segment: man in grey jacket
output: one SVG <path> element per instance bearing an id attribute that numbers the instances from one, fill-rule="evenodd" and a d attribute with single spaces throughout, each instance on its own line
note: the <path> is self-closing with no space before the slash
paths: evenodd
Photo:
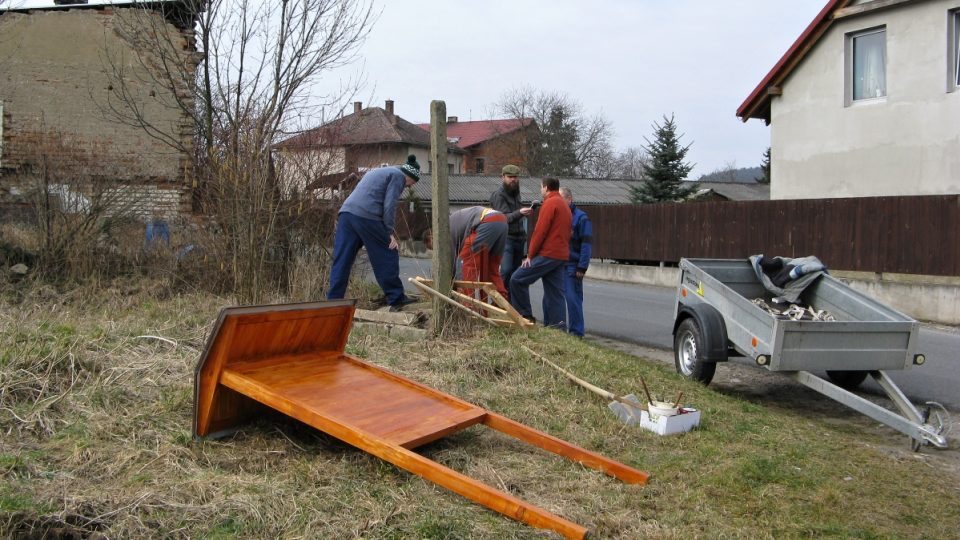
<path id="1" fill-rule="evenodd" d="M 410 155 L 404 165 L 384 167 L 368 171 L 343 204 L 339 212 L 335 236 L 333 262 L 327 299 L 344 298 L 352 266 L 361 247 L 366 247 L 376 280 L 383 291 L 387 302 L 393 311 L 399 310 L 404 305 L 415 301 L 405 295 L 403 285 L 399 275 L 399 245 L 394 232 L 397 203 L 404 189 L 420 179 L 420 167 L 414 155 Z"/>

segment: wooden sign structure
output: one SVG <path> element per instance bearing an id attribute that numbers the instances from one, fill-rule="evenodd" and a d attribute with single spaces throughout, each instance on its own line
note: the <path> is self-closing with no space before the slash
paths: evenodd
<path id="1" fill-rule="evenodd" d="M 456 280 L 452 282 L 453 286 L 468 289 L 478 289 L 483 291 L 492 302 L 492 304 L 454 290 L 448 296 L 433 288 L 434 281 L 420 276 L 408 278 L 408 281 L 424 292 L 431 295 L 468 313 L 472 316 L 496 326 L 514 327 L 524 329 L 530 329 L 536 327 L 533 322 L 524 318 L 496 289 L 493 283 Z"/>
<path id="2" fill-rule="evenodd" d="M 479 423 L 629 483 L 645 484 L 649 475 L 383 369 L 344 352 L 355 308 L 355 300 L 227 308 L 219 315 L 195 371 L 193 434 L 198 439 L 222 436 L 235 431 L 239 425 L 271 409 L 276 410 L 502 514 L 535 527 L 551 529 L 568 538 L 584 538 L 588 529 L 448 468 L 416 453 L 411 449 Z"/>

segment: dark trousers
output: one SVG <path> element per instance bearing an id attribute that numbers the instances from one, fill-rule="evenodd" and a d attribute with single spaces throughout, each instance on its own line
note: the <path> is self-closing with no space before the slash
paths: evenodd
<path id="1" fill-rule="evenodd" d="M 508 236 L 506 240 L 503 254 L 500 265 L 500 276 L 506 290 L 509 291 L 511 278 L 515 272 L 520 267 L 525 256 L 524 246 L 526 241 L 522 238 L 510 237 Z"/>
<path id="2" fill-rule="evenodd" d="M 585 328 L 583 313 L 583 280 L 576 277 L 577 265 L 567 264 L 565 267 L 565 295 L 567 314 L 567 329 L 569 333 L 582 337 L 584 336 Z"/>
<path id="3" fill-rule="evenodd" d="M 399 251 L 388 247 L 390 242 L 389 232 L 383 222 L 359 217 L 347 212 L 339 213 L 335 236 L 333 262 L 327 299 L 339 299 L 344 297 L 354 261 L 361 247 L 366 247 L 376 280 L 383 291 L 388 304 L 393 305 L 405 298 L 403 285 L 399 275 Z"/>
<path id="4" fill-rule="evenodd" d="M 565 326 L 564 269 L 566 261 L 539 256 L 532 258 L 530 266 L 518 268 L 511 278 L 510 293 L 510 303 L 524 318 L 533 319 L 529 293 L 529 285 L 542 278 L 544 292 L 543 297 L 543 325 L 563 328 Z"/>

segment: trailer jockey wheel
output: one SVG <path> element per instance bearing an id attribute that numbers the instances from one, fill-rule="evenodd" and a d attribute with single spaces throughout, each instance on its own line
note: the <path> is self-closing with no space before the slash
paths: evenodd
<path id="1" fill-rule="evenodd" d="M 911 451 L 918 452 L 926 444 L 926 440 L 920 439 L 910 438 Z M 931 408 L 928 402 L 926 408 L 925 406 L 921 412 L 921 423 L 925 425 L 928 421 L 931 413 Z"/>
<path id="2" fill-rule="evenodd" d="M 926 402 L 921 413 L 921 423 L 927 425 L 934 430 L 936 434 L 946 437 L 950 430 L 950 426 L 948 412 L 942 404 L 930 401 Z M 925 440 L 919 440 L 911 438 L 911 448 L 915 453 L 923 446 L 929 443 Z"/>
<path id="3" fill-rule="evenodd" d="M 705 385 L 710 383 L 715 373 L 716 367 L 716 362 L 710 362 L 702 360 L 702 353 L 705 341 L 701 328 L 693 318 L 687 318 L 682 321 L 678 327 L 674 341 L 675 363 L 676 370 L 686 378 L 698 381 Z"/>

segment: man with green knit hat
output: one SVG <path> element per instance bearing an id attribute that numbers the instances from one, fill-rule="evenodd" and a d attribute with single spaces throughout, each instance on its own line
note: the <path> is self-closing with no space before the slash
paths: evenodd
<path id="1" fill-rule="evenodd" d="M 395 234 L 395 219 L 397 204 L 404 189 L 411 186 L 420 179 L 420 166 L 414 155 L 409 155 L 404 165 L 383 167 L 367 171 L 356 187 L 340 208 L 335 235 L 333 262 L 327 299 L 343 298 L 348 284 L 352 266 L 361 247 L 366 247 L 375 277 L 392 311 L 398 311 L 405 305 L 415 301 L 405 295 L 403 284 L 399 276 L 399 244 Z"/>

